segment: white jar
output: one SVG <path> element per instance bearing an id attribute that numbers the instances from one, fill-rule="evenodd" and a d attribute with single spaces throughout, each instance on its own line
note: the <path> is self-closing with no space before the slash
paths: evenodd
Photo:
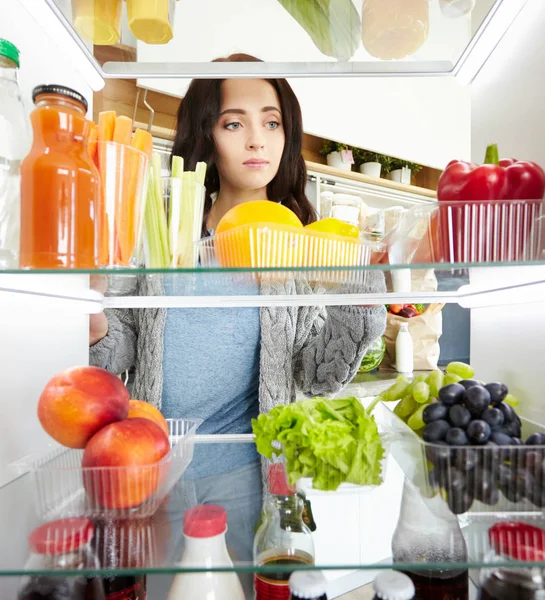
<path id="1" fill-rule="evenodd" d="M 412 373 L 414 369 L 413 346 L 413 341 L 408 327 L 408 323 L 401 323 L 398 334 L 396 338 L 395 348 L 396 358 L 396 371 L 400 373 Z"/>
<path id="2" fill-rule="evenodd" d="M 210 504 L 193 507 L 184 514 L 184 527 L 185 547 L 179 567 L 219 567 L 228 568 L 233 566 L 227 550 L 225 539 L 225 533 L 227 529 L 227 518 L 225 509 L 219 506 Z M 246 600 L 238 575 L 234 572 L 223 572 L 205 571 L 192 573 L 180 573 L 175 576 L 174 581 L 169 591 L 168 600 Z"/>

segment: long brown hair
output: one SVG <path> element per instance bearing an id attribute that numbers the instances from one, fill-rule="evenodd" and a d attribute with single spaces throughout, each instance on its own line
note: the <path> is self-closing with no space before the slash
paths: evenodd
<path id="1" fill-rule="evenodd" d="M 177 117 L 177 128 L 171 156 L 182 156 L 187 170 L 194 170 L 198 161 L 205 161 L 208 166 L 205 184 L 207 192 L 205 201 L 203 225 L 203 234 L 207 235 L 206 228 L 206 221 L 212 205 L 211 194 L 218 191 L 220 186 L 219 174 L 215 162 L 216 149 L 213 134 L 213 129 L 219 119 L 222 103 L 222 79 L 194 79 L 180 105 Z M 300 105 L 291 87 L 285 79 L 267 79 L 277 92 L 280 101 L 285 138 L 285 145 L 277 174 L 267 187 L 268 200 L 279 202 L 294 212 L 305 226 L 316 220 L 315 210 L 304 193 L 307 179 L 306 167 L 302 154 L 303 131 Z M 261 62 L 254 57 L 244 54 L 234 54 L 226 58 L 217 59 L 213 62 Z"/>

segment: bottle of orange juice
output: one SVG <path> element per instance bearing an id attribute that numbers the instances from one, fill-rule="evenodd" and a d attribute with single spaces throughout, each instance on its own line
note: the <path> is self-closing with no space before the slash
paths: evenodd
<path id="1" fill-rule="evenodd" d="M 98 247 L 99 233 L 97 219 L 99 213 L 100 191 L 99 174 L 89 155 L 87 148 L 89 125 L 86 120 L 87 102 L 81 94 L 67 87 L 55 85 L 37 86 L 33 91 L 34 110 L 30 116 L 34 135 L 31 150 L 21 164 L 21 219 L 20 264 L 22 268 L 50 269 L 93 268 L 98 267 Z"/>

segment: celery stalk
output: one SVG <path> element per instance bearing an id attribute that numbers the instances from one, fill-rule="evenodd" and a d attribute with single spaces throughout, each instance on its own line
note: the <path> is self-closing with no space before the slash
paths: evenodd
<path id="1" fill-rule="evenodd" d="M 161 185 L 161 171 L 160 156 L 157 154 L 153 154 L 151 162 L 150 175 L 150 183 L 148 189 L 148 195 L 146 205 L 145 216 L 146 236 L 148 251 L 148 268 L 167 268 L 169 264 L 166 215 Z"/>

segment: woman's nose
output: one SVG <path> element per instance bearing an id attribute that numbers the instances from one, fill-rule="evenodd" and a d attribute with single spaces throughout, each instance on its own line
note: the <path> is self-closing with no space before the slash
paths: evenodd
<path id="1" fill-rule="evenodd" d="M 264 138 L 262 134 L 259 130 L 251 130 L 247 141 L 247 145 L 248 149 L 253 150 L 260 150 L 264 148 Z"/>

